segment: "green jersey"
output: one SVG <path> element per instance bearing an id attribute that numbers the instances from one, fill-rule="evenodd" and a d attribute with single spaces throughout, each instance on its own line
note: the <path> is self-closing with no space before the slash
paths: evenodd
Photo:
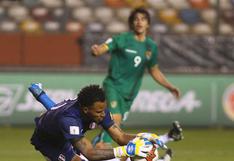
<path id="1" fill-rule="evenodd" d="M 117 90 L 124 98 L 129 99 L 134 99 L 138 92 L 141 85 L 144 72 L 146 68 L 151 68 L 157 64 L 157 47 L 155 43 L 152 39 L 148 37 L 143 41 L 139 41 L 135 39 L 133 32 L 127 32 L 114 36 L 106 41 L 106 45 L 108 46 L 110 54 L 111 54 L 111 59 L 109 63 L 109 67 L 108 74 L 104 81 L 104 86 L 111 86 Z"/>

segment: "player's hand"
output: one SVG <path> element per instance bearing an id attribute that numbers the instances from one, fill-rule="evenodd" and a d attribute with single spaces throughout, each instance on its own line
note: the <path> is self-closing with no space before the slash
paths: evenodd
<path id="1" fill-rule="evenodd" d="M 171 93 L 172 93 L 175 98 L 176 96 L 176 99 L 179 99 L 181 95 L 181 93 L 179 89 L 175 87 L 173 87 L 169 89 Z"/>
<path id="2" fill-rule="evenodd" d="M 154 141 L 157 149 L 158 148 L 165 149 L 165 150 L 169 148 L 160 140 L 159 139 L 155 139 L 155 141 Z"/>
<path id="3" fill-rule="evenodd" d="M 146 133 L 139 133 L 138 132 L 137 137 L 145 138 L 149 140 L 150 141 L 154 141 L 155 139 L 159 139 L 159 136 L 153 133 L 148 133 L 144 132 Z"/>
<path id="4" fill-rule="evenodd" d="M 99 52 L 98 48 L 100 47 L 96 44 L 95 44 L 91 46 L 92 55 L 94 56 L 98 56 Z"/>
<path id="5" fill-rule="evenodd" d="M 141 137 L 137 137 L 132 140 L 125 146 L 121 146 L 121 147 L 114 148 L 114 151 L 115 157 L 119 157 L 118 158 L 127 156 L 129 157 L 138 156 L 142 157 L 146 157 L 148 153 L 149 153 L 152 148 L 153 147 L 151 142 L 149 140 L 140 138 Z"/>
<path id="6" fill-rule="evenodd" d="M 127 155 L 131 157 L 134 156 L 146 157 L 148 152 L 152 149 L 152 143 L 147 139 L 142 138 L 138 137 L 135 138 L 127 144 L 126 149 Z"/>
<path id="7" fill-rule="evenodd" d="M 153 133 L 138 133 L 137 136 L 142 138 L 146 138 L 147 139 L 155 144 L 157 148 L 166 149 L 167 149 L 167 147 L 159 138 L 159 136 Z"/>

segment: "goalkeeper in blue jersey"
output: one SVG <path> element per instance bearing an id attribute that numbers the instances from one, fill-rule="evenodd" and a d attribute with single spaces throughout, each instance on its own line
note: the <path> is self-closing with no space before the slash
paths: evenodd
<path id="1" fill-rule="evenodd" d="M 147 32 L 150 26 L 150 16 L 147 10 L 141 8 L 137 8 L 131 12 L 128 21 L 129 27 L 131 31 L 122 33 L 114 36 L 106 40 L 106 42 L 100 45 L 95 44 L 91 48 L 92 52 L 94 56 L 99 56 L 105 53 L 109 52 L 111 55 L 111 59 L 109 63 L 108 73 L 103 83 L 104 88 L 107 100 L 107 104 L 110 111 L 113 115 L 113 118 L 116 123 L 120 125 L 122 121 L 126 120 L 129 111 L 133 102 L 139 91 L 144 73 L 145 69 L 147 69 L 154 80 L 161 85 L 170 91 L 176 98 L 180 98 L 180 91 L 175 86 L 168 82 L 164 75 L 160 70 L 158 64 L 158 51 L 156 43 L 148 36 L 147 37 Z M 105 131 L 102 132 L 100 136 L 95 139 L 93 143 L 99 142 L 98 141 L 106 143 L 111 143 L 111 139 Z"/>
<path id="2" fill-rule="evenodd" d="M 137 156 L 146 157 L 150 150 L 148 146 L 149 141 L 140 139 L 131 141 L 136 136 L 125 133 L 115 125 L 107 108 L 106 108 L 104 91 L 97 85 L 91 85 L 84 88 L 80 91 L 76 99 L 72 100 L 66 100 L 60 103 L 56 104 L 42 91 L 34 84 L 29 89 L 38 100 L 45 105 L 48 110 L 39 117 L 35 118 L 36 127 L 31 140 L 31 144 L 34 145 L 35 149 L 41 152 L 46 159 L 50 161 L 80 161 L 83 159 L 76 153 L 78 152 L 84 155 L 89 160 L 105 160 L 117 157 L 117 158 L 130 156 Z M 115 148 L 101 149 L 94 149 L 90 141 L 85 136 L 86 131 L 94 129 L 96 125 L 102 126 L 112 137 L 120 146 Z"/>
<path id="3" fill-rule="evenodd" d="M 166 148 L 165 143 L 175 138 L 168 139 L 168 134 L 157 136 L 156 134 L 146 133 L 140 133 L 136 135 L 131 135 L 123 132 L 113 121 L 108 110 L 106 108 L 104 92 L 99 86 L 95 85 L 88 86 L 82 89 L 75 100 L 66 100 L 57 104 L 52 100 L 48 96 L 42 89 L 40 85 L 36 84 L 32 84 L 29 88 L 30 91 L 36 99 L 46 107 L 47 111 L 39 117 L 35 118 L 36 128 L 30 142 L 34 145 L 35 149 L 40 151 L 46 159 L 53 161 L 80 161 L 81 159 L 77 152 L 82 154 L 89 160 L 105 160 L 113 158 L 140 156 L 141 157 L 146 157 L 150 150 L 149 147 L 149 140 L 154 142 L 157 146 L 164 149 Z M 92 130 L 97 125 L 102 126 L 120 146 L 115 148 L 97 149 L 93 148 L 91 142 L 85 138 L 85 132 L 88 130 Z M 182 130 L 178 123 L 174 123 L 172 128 L 169 133 L 172 137 L 182 136 Z M 171 151 L 169 148 L 161 161 L 170 161 L 171 155 Z M 144 138 L 147 140 L 137 139 L 133 139 L 137 136 L 140 138 Z"/>

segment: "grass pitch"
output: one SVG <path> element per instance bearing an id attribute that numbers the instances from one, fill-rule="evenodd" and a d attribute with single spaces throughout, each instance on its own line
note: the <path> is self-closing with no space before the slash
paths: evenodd
<path id="1" fill-rule="evenodd" d="M 234 129 L 184 129 L 184 133 L 185 139 L 179 142 L 172 142 L 167 145 L 174 150 L 174 156 L 173 161 L 234 161 Z M 0 161 L 45 161 L 39 152 L 35 151 L 33 147 L 30 144 L 29 140 L 32 134 L 33 128 L 20 128 L 0 127 Z M 142 130 L 126 130 L 131 133 L 136 133 L 142 131 L 155 132 L 151 129 L 144 129 Z M 98 131 L 91 131 L 86 135 L 90 138 L 94 136 Z M 162 134 L 166 131 L 162 129 L 156 133 Z"/>

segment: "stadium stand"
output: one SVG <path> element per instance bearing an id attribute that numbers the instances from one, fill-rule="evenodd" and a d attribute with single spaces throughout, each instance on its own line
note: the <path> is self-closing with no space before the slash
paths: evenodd
<path id="1" fill-rule="evenodd" d="M 167 25 L 161 23 L 157 23 L 153 25 L 152 24 L 151 31 L 152 29 L 152 33 L 159 34 L 164 34 L 168 33 L 169 29 Z"/>
<path id="2" fill-rule="evenodd" d="M 188 0 L 192 8 L 197 9 L 206 9 L 210 7 L 210 5 L 209 0 Z"/>
<path id="3" fill-rule="evenodd" d="M 214 25 L 216 21 L 217 15 L 217 11 L 216 13 L 215 9 L 209 8 L 210 9 L 202 10 L 201 12 L 201 16 L 204 21 L 211 25 Z"/>
<path id="4" fill-rule="evenodd" d="M 188 34 L 190 32 L 190 28 L 189 25 L 188 25 L 184 23 L 180 23 L 175 25 L 174 24 L 172 31 L 173 33 L 180 34 Z"/>
<path id="5" fill-rule="evenodd" d="M 96 21 L 102 22 L 105 26 L 106 25 L 113 19 L 114 16 L 115 18 L 113 10 L 111 8 L 102 6 L 103 7 L 98 7 L 94 9 L 94 14 Z"/>
<path id="6" fill-rule="evenodd" d="M 132 8 L 142 6 L 147 7 L 151 13 L 152 19 L 151 30 L 150 32 L 159 45 L 160 53 L 160 60 L 162 68 L 169 71 L 174 70 L 182 71 L 187 67 L 190 69 L 219 70 L 224 66 L 233 70 L 233 48 L 234 44 L 233 40 L 234 32 L 234 0 L 140 0 L 138 1 L 130 0 L 40 0 L 2 0 L 0 3 L 0 34 L 16 34 L 22 38 L 22 34 L 40 34 L 44 35 L 49 34 L 72 34 L 78 36 L 76 41 L 73 45 L 83 49 L 81 54 L 82 60 L 78 66 L 81 67 L 95 68 L 98 66 L 101 68 L 106 68 L 108 60 L 108 56 L 96 59 L 91 56 L 89 47 L 94 43 L 102 42 L 107 38 L 114 34 L 128 30 L 127 18 Z M 26 61 L 20 61 L 22 66 L 27 66 Z M 171 61 L 167 58 L 174 57 Z M 209 43 L 211 38 L 213 43 Z M 70 64 L 74 65 L 74 62 Z"/>
<path id="7" fill-rule="evenodd" d="M 66 31 L 70 32 L 81 33 L 79 34 L 83 35 L 84 29 L 83 25 L 80 23 L 76 21 L 68 21 L 66 24 L 65 29 Z"/>
<path id="8" fill-rule="evenodd" d="M 150 6 L 154 9 L 156 10 L 165 9 L 168 7 L 166 2 L 163 0 L 147 0 L 147 1 L 149 5 Z"/>
<path id="9" fill-rule="evenodd" d="M 108 7 L 115 8 L 121 8 L 126 6 L 126 2 L 122 0 L 105 0 L 104 4 L 108 6 Z"/>
<path id="10" fill-rule="evenodd" d="M 167 26 L 166 28 L 173 29 L 169 31 L 177 33 L 175 25 L 183 26 L 189 34 L 193 34 L 193 30 L 187 30 L 186 24 L 190 27 L 193 25 L 200 25 L 201 23 L 209 25 L 216 23 L 218 14 L 217 7 L 217 0 L 145 0 L 141 0 L 136 2 L 131 0 L 101 0 L 99 1 L 93 0 L 20 0 L 8 1 L 10 0 L 2 0 L 0 3 L 0 20 L 2 21 L 8 18 L 9 19 L 14 21 L 18 24 L 28 19 L 38 21 L 39 23 L 46 23 L 47 27 L 48 21 L 51 22 L 59 21 L 60 25 L 65 26 L 65 22 L 76 20 L 84 25 L 88 25 L 94 21 L 99 21 L 106 25 L 114 22 L 110 21 L 114 16 L 117 21 L 122 22 L 127 28 L 127 17 L 132 7 L 141 6 L 146 6 L 152 14 L 153 25 L 156 24 L 163 24 Z M 219 5 L 221 16 L 219 21 L 230 25 L 234 25 L 234 18 L 233 8 L 234 4 L 233 0 L 223 0 L 219 1 Z M 65 31 L 65 27 L 61 28 Z M 46 26 L 45 25 L 41 24 L 41 26 Z M 47 30 L 45 27 L 42 29 Z M 214 30 L 210 33 L 213 34 Z"/>
<path id="11" fill-rule="evenodd" d="M 177 9 L 178 10 L 189 8 L 189 5 L 187 0 L 168 0 L 169 5 L 173 8 Z"/>
<path id="12" fill-rule="evenodd" d="M 4 33 L 10 32 L 8 33 L 17 32 L 18 31 L 18 27 L 16 22 L 8 19 L 4 19 L 6 20 L 2 20 L 0 23 L 0 31 Z"/>
<path id="13" fill-rule="evenodd" d="M 85 2 L 82 0 L 65 0 L 65 3 L 68 8 L 74 8 L 84 6 Z"/>
<path id="14" fill-rule="evenodd" d="M 72 18 L 78 21 L 79 21 L 84 24 L 87 24 L 93 21 L 94 21 L 94 15 L 91 8 L 90 8 L 86 6 L 87 7 L 84 7 L 74 8 L 72 12 Z"/>
<path id="15" fill-rule="evenodd" d="M 122 21 L 126 23 L 127 23 L 128 19 L 128 17 L 129 13 L 130 15 L 131 9 L 126 7 L 127 8 L 121 8 L 117 10 L 116 11 L 116 15 L 120 21 Z"/>
<path id="16" fill-rule="evenodd" d="M 200 12 L 194 9 L 184 9 L 180 10 L 180 17 L 184 23 L 188 24 L 189 25 L 193 25 L 199 23 L 201 21 L 200 18 Z"/>

